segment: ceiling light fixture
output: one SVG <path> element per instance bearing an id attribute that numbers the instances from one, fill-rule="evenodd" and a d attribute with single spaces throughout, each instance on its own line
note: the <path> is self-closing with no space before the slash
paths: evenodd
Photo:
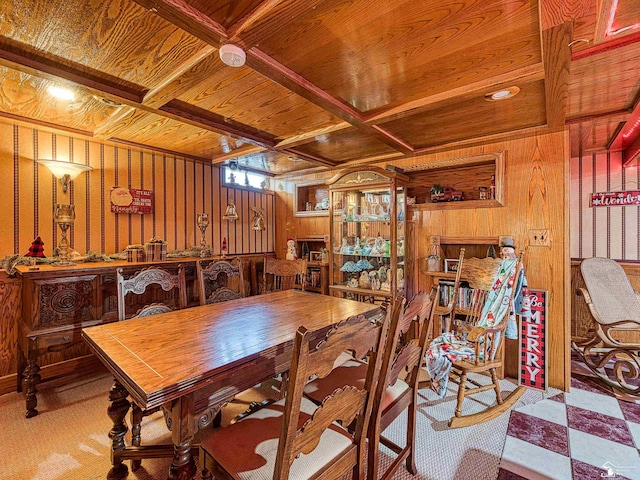
<path id="1" fill-rule="evenodd" d="M 244 65 L 246 59 L 246 55 L 243 49 L 235 45 L 231 44 L 225 44 L 220 47 L 219 51 L 219 55 L 223 63 L 232 67 L 240 67 Z"/>
<path id="2" fill-rule="evenodd" d="M 513 97 L 519 93 L 520 89 L 516 85 L 511 87 L 507 88 L 485 94 L 484 96 L 486 101 L 496 101 L 505 100 Z"/>
<path id="3" fill-rule="evenodd" d="M 67 101 L 71 101 L 75 99 L 75 95 L 73 91 L 69 89 L 62 87 L 54 85 L 50 85 L 47 89 L 48 93 L 52 96 L 58 99 Z"/>

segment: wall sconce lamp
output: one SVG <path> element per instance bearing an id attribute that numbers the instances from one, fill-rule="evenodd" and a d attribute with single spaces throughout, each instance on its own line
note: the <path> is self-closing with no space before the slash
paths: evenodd
<path id="1" fill-rule="evenodd" d="M 264 212 L 262 208 L 251 207 L 254 213 L 252 221 L 252 229 L 256 231 L 262 231 L 266 230 L 264 218 Z"/>
<path id="2" fill-rule="evenodd" d="M 227 206 L 224 214 L 222 218 L 225 220 L 232 221 L 238 220 L 239 216 L 238 216 L 235 204 L 233 202 L 229 202 Z"/>
<path id="3" fill-rule="evenodd" d="M 51 160 L 37 160 L 38 163 L 43 165 L 48 168 L 55 177 L 61 181 L 63 192 L 67 192 L 69 182 L 76 179 L 81 173 L 92 170 L 93 168 L 89 166 L 77 163 L 73 163 L 65 161 Z"/>

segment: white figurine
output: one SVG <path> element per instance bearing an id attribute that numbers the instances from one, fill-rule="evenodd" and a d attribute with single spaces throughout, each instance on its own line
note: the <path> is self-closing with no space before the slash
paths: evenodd
<path id="1" fill-rule="evenodd" d="M 287 248 L 286 259 L 289 260 L 295 260 L 298 258 L 297 256 L 295 240 L 291 239 L 287 239 Z"/>
<path id="2" fill-rule="evenodd" d="M 515 253 L 515 249 L 513 239 L 510 237 L 505 237 L 502 242 L 500 252 L 500 256 L 503 260 L 508 259 L 513 259 L 517 258 Z"/>
<path id="3" fill-rule="evenodd" d="M 366 271 L 362 271 L 359 280 L 359 287 L 363 289 L 369 289 L 371 286 L 370 278 L 368 272 Z"/>
<path id="4" fill-rule="evenodd" d="M 381 284 L 378 273 L 377 271 L 371 271 L 369 274 L 370 280 L 371 290 L 380 290 L 381 286 Z"/>
<path id="5" fill-rule="evenodd" d="M 397 279 L 396 277 L 397 283 L 397 288 L 400 289 L 404 287 L 404 273 L 402 268 L 398 268 L 397 271 Z"/>

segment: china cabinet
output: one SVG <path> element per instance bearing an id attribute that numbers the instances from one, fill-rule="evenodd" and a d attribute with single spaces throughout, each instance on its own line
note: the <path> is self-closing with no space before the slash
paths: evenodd
<path id="1" fill-rule="evenodd" d="M 406 188 L 409 178 L 401 173 L 374 167 L 363 169 L 352 169 L 344 171 L 328 181 L 330 194 L 330 252 L 329 266 L 330 290 L 332 295 L 370 301 L 383 300 L 392 296 L 393 292 L 403 292 L 405 280 L 405 244 Z"/>

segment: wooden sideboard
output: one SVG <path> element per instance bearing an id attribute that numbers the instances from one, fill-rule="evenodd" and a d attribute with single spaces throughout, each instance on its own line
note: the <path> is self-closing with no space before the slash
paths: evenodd
<path id="1" fill-rule="evenodd" d="M 17 278 L 13 280 L 13 290 L 21 287 L 21 315 L 16 315 L 17 323 L 15 330 L 17 339 L 16 360 L 16 387 L 18 391 L 25 390 L 26 418 L 37 416 L 37 386 L 41 379 L 40 371 L 41 361 L 52 354 L 66 353 L 64 360 L 77 359 L 91 354 L 81 340 L 81 332 L 83 328 L 117 321 L 117 301 L 116 270 L 121 267 L 126 278 L 145 267 L 156 266 L 172 271 L 177 271 L 179 264 L 184 265 L 187 284 L 187 296 L 188 306 L 199 306 L 196 272 L 196 258 L 181 258 L 158 262 L 126 262 L 122 261 L 89 263 L 84 263 L 69 267 L 54 267 L 47 265 L 33 267 L 23 266 L 17 267 Z M 265 257 L 261 255 L 241 255 L 244 265 L 245 295 L 257 294 L 257 264 L 261 264 Z M 167 295 L 165 292 L 151 291 L 148 298 L 142 298 L 141 302 L 160 301 L 159 295 Z M 131 304 L 131 308 L 135 311 L 137 305 Z"/>

